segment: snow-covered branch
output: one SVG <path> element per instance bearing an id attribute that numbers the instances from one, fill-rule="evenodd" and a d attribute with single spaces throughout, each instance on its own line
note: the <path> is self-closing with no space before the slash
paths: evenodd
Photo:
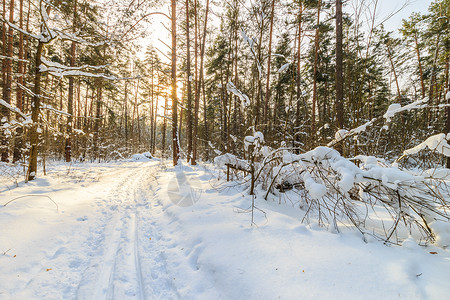
<path id="1" fill-rule="evenodd" d="M 443 134 L 445 133 L 441 133 L 429 137 L 424 141 L 418 145 L 412 148 L 405 150 L 402 156 L 396 160 L 398 161 L 402 160 L 404 157 L 418 153 L 418 152 L 427 148 L 432 151 L 436 151 L 441 154 L 447 157 L 450 157 L 450 146 L 447 141 L 450 137 L 450 133 L 449 135 Z"/>
<path id="2" fill-rule="evenodd" d="M 247 42 L 250 47 L 251 52 L 254 57 L 255 61 L 256 61 L 259 74 L 260 79 L 262 76 L 262 68 L 254 47 L 254 40 L 253 38 L 249 38 L 245 31 L 242 28 L 241 30 L 241 35 L 246 42 Z"/>
<path id="3" fill-rule="evenodd" d="M 239 90 L 236 87 L 232 82 L 228 82 L 227 85 L 227 90 L 229 93 L 233 93 L 235 96 L 239 97 L 244 106 L 246 107 L 250 106 L 250 101 L 247 95 L 243 93 Z"/>
<path id="4" fill-rule="evenodd" d="M 378 118 L 375 118 L 359 126 L 348 131 L 343 129 L 338 130 L 335 135 L 335 139 L 328 143 L 326 147 L 331 147 L 344 140 L 349 137 L 353 136 L 362 132 L 366 131 L 367 128 L 372 126 L 375 122 L 384 118 L 386 122 L 390 122 L 393 117 L 397 114 L 405 111 L 409 111 L 415 109 L 421 109 L 427 107 L 428 98 L 426 98 L 419 100 L 407 105 L 403 106 L 403 107 L 399 104 L 395 103 L 391 104 L 383 116 Z"/>
<path id="5" fill-rule="evenodd" d="M 37 35 L 36 35 L 26 31 L 22 29 L 16 25 L 12 23 L 11 23 L 0 15 L 0 21 L 5 23 L 10 27 L 22 33 L 27 36 L 32 38 L 38 40 L 42 37 Z"/>
<path id="6" fill-rule="evenodd" d="M 359 126 L 348 131 L 344 129 L 342 129 L 338 130 L 335 134 L 335 139 L 328 143 L 326 147 L 331 147 L 344 140 L 350 137 L 365 131 L 368 127 L 372 126 L 379 118 L 375 118 Z"/>
<path id="7" fill-rule="evenodd" d="M 37 96 L 36 95 L 33 91 L 25 86 L 21 84 L 18 82 L 16 82 L 17 85 L 28 94 L 33 97 Z M 41 95 L 37 95 L 40 98 L 50 99 L 49 97 Z"/>
<path id="8" fill-rule="evenodd" d="M 72 33 L 67 33 L 57 28 L 50 28 L 48 25 L 49 16 L 48 16 L 46 6 L 53 6 L 45 1 L 41 1 L 40 13 L 43 27 L 41 33 L 38 35 L 29 32 L 25 30 L 10 22 L 1 16 L 0 17 L 0 21 L 6 23 L 10 27 L 18 31 L 27 36 L 40 41 L 44 43 L 48 43 L 58 38 L 62 40 L 66 40 L 71 41 L 93 47 L 104 45 L 110 43 L 110 41 L 105 41 L 97 43 L 93 43 Z"/>
<path id="9" fill-rule="evenodd" d="M 287 63 L 283 65 L 279 68 L 278 73 L 281 73 L 288 69 L 291 64 L 289 61 L 288 63 Z"/>
<path id="10" fill-rule="evenodd" d="M 87 69 L 94 69 L 96 70 L 105 68 L 107 65 L 96 66 L 86 65 L 75 67 L 66 66 L 59 63 L 50 61 L 43 58 L 41 58 L 42 63 L 39 68 L 39 72 L 47 72 L 52 75 L 59 77 L 70 76 L 84 76 L 89 77 L 102 78 L 110 80 L 117 80 L 118 78 L 114 76 L 109 76 L 102 73 L 97 74 L 89 72 L 81 71 Z"/>
<path id="11" fill-rule="evenodd" d="M 110 41 L 106 41 L 95 43 L 90 42 L 80 37 L 70 33 L 66 33 L 58 29 L 53 29 L 53 32 L 57 33 L 58 37 L 62 39 L 62 40 L 71 41 L 88 46 L 96 47 L 109 44 L 111 43 Z"/>
<path id="12" fill-rule="evenodd" d="M 72 115 L 64 111 L 58 110 L 54 108 L 50 105 L 46 104 L 41 104 L 41 109 L 43 109 L 48 110 L 60 115 L 66 116 L 68 117 Z"/>
<path id="13" fill-rule="evenodd" d="M 369 233 L 379 236 L 388 242 L 403 225 L 410 230 L 413 225 L 427 238 L 432 241 L 438 236 L 434 224 L 437 219 L 449 221 L 450 217 L 447 211 L 450 207 L 450 202 L 443 196 L 448 189 L 448 178 L 433 176 L 429 173 L 419 174 L 398 168 L 396 164 L 390 165 L 380 162 L 374 157 L 360 156 L 356 158 L 361 162 L 358 166 L 350 160 L 343 157 L 334 149 L 326 147 L 320 147 L 302 154 L 295 154 L 282 147 L 265 155 L 263 149 L 254 155 L 255 161 L 243 160 L 231 154 L 221 155 L 215 158 L 215 164 L 220 167 L 226 166 L 251 173 L 250 163 L 254 163 L 258 174 L 252 177 L 252 183 L 261 185 L 258 190 L 265 190 L 266 198 L 271 193 L 284 193 L 295 187 L 295 195 L 305 199 L 301 204 L 307 212 L 305 218 L 309 215 L 319 218 L 319 222 L 339 230 L 339 221 L 346 226 L 350 223 L 363 234 Z M 406 151 L 408 153 L 415 153 L 425 147 L 450 154 L 450 147 L 445 140 L 445 135 L 441 134 L 431 137 L 417 147 Z M 374 231 L 366 225 L 365 220 L 370 213 L 379 213 L 380 209 L 385 211 L 393 218 L 385 222 L 392 224 L 387 227 L 382 220 L 382 230 Z M 243 182 L 249 181 L 248 175 Z M 397 220 L 403 220 L 404 225 Z"/>
<path id="14" fill-rule="evenodd" d="M 109 80 L 116 80 L 120 79 L 114 76 L 109 76 L 105 74 L 101 73 L 97 74 L 95 73 L 87 72 L 75 69 L 76 70 L 65 70 L 57 68 L 51 67 L 49 68 L 44 65 L 41 64 L 40 68 L 40 72 L 47 72 L 52 75 L 55 76 L 59 77 L 70 76 L 82 76 L 96 78 L 101 78 Z"/>
<path id="15" fill-rule="evenodd" d="M 11 57 L 0 55 L 0 59 L 6 59 L 19 62 L 24 62 L 28 63 L 29 62 L 28 60 L 20 59 L 12 57 Z"/>
<path id="16" fill-rule="evenodd" d="M 90 65 L 85 65 L 77 67 L 72 67 L 60 64 L 61 63 L 50 61 L 44 58 L 41 58 L 41 61 L 43 65 L 45 65 L 50 71 L 50 68 L 53 68 L 63 70 L 81 70 L 90 68 L 91 69 L 97 69 L 95 70 L 107 68 L 109 66 L 107 65 L 94 66 Z"/>
<path id="17" fill-rule="evenodd" d="M 30 119 L 29 120 L 31 121 L 30 117 L 26 115 L 22 112 L 21 113 L 20 109 L 9 104 L 5 101 L 1 99 L 0 100 L 0 105 L 2 105 L 8 109 L 18 114 L 26 120 Z"/>
<path id="18" fill-rule="evenodd" d="M 410 104 L 406 105 L 402 107 L 399 103 L 391 104 L 386 112 L 383 116 L 386 120 L 388 122 L 390 122 L 392 117 L 393 117 L 397 114 L 405 111 L 409 111 L 415 109 L 421 109 L 427 106 L 428 99 L 426 96 L 426 98 L 414 102 Z"/>

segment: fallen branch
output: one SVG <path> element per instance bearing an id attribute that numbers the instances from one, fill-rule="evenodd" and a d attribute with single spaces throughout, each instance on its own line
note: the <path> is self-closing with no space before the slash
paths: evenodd
<path id="1" fill-rule="evenodd" d="M 2 206 L 5 207 L 12 202 L 22 198 L 31 197 L 43 197 L 47 198 L 51 201 L 52 201 L 55 206 L 56 206 L 57 212 L 59 212 L 59 208 L 57 204 L 51 197 L 46 195 L 42 195 L 28 194 L 29 195 L 25 195 L 17 197 L 9 201 Z"/>

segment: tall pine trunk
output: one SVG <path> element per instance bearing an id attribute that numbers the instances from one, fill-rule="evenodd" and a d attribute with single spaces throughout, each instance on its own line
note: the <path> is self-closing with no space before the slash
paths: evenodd
<path id="1" fill-rule="evenodd" d="M 23 111 L 23 92 L 22 87 L 24 84 L 24 75 L 25 77 L 23 58 L 24 60 L 24 37 L 22 31 L 19 34 L 19 51 L 18 56 L 19 60 L 18 65 L 18 83 L 16 90 L 16 105 L 19 110 Z M 16 135 L 14 145 L 13 158 L 13 162 L 17 162 L 17 161 L 21 160 L 22 156 L 23 140 L 22 136 L 23 132 L 23 129 L 20 125 L 16 130 Z M 23 0 L 19 0 L 19 27 L 23 29 Z M 21 118 L 18 114 L 17 118 L 19 119 Z"/>
<path id="2" fill-rule="evenodd" d="M 191 82 L 192 78 L 191 71 L 191 64 L 190 59 L 191 61 L 190 48 L 190 24 L 189 11 L 190 13 L 189 6 L 189 0 L 186 0 L 186 40 L 187 56 L 186 60 L 187 76 L 187 106 L 186 119 L 187 127 L 186 125 L 187 135 L 187 147 L 188 145 L 187 154 L 187 161 L 190 162 L 192 155 L 193 140 L 192 129 L 192 89 Z"/>
<path id="3" fill-rule="evenodd" d="M 199 78 L 202 89 L 203 95 L 204 111 L 203 109 L 204 117 L 204 129 L 205 151 L 206 159 L 208 159 L 208 147 L 207 142 L 209 139 L 208 133 L 207 114 L 207 103 L 205 89 L 204 71 L 203 69 L 205 52 L 206 44 L 206 39 L 208 19 L 209 7 L 210 0 L 207 0 L 206 4 L 206 8 L 204 24 L 202 35 L 201 47 L 200 60 L 200 78 Z"/>
<path id="4" fill-rule="evenodd" d="M 40 104 L 41 82 L 41 73 L 39 67 L 41 64 L 41 58 L 43 50 L 44 44 L 42 41 L 39 41 L 36 53 L 35 62 L 34 94 L 31 105 L 32 119 L 33 123 L 30 129 L 30 146 L 31 144 L 30 153 L 29 164 L 27 172 L 27 180 L 29 181 L 33 180 L 36 176 L 37 172 L 37 163 L 39 140 L 39 135 L 40 131 L 39 124 Z"/>
<path id="5" fill-rule="evenodd" d="M 272 0 L 271 9 L 270 21 L 269 42 L 268 48 L 267 67 L 265 95 L 264 105 L 263 118 L 264 128 L 265 128 L 264 132 L 267 133 L 268 126 L 269 112 L 270 90 L 270 78 L 271 70 L 272 48 L 272 44 L 273 28 L 274 18 L 275 4 L 275 0 Z"/>
<path id="6" fill-rule="evenodd" d="M 73 117 L 74 109 L 73 111 L 74 88 L 74 77 L 70 75 L 69 79 L 68 96 L 68 101 L 67 106 L 69 115 L 67 119 L 66 135 L 65 148 L 65 161 L 70 163 L 72 154 L 72 143 L 73 135 L 72 131 L 73 127 L 73 121 L 74 121 Z M 75 66 L 76 44 L 73 40 L 71 44 L 70 59 L 70 66 L 73 67 Z M 75 33 L 76 31 L 77 6 L 77 0 L 74 1 L 73 25 L 72 31 Z"/>
<path id="7" fill-rule="evenodd" d="M 320 27 L 319 29 L 320 22 L 321 0 L 319 0 L 317 10 L 317 17 L 315 34 L 314 49 L 314 55 L 313 78 L 313 97 L 312 101 L 311 124 L 311 146 L 314 147 L 316 143 L 315 138 L 316 140 L 316 117 L 315 119 L 316 113 L 316 108 L 318 97 L 317 86 L 318 64 L 319 43 L 320 33 Z"/>
<path id="8" fill-rule="evenodd" d="M 177 100 L 177 78 L 176 61 L 177 57 L 176 50 L 176 38 L 177 40 L 176 31 L 176 0 L 171 0 L 171 35 L 172 39 L 171 72 L 171 83 L 172 91 L 171 89 L 172 109 L 172 139 L 173 161 L 174 166 L 178 164 L 179 156 L 178 132 L 177 123 Z"/>
<path id="9" fill-rule="evenodd" d="M 3 39 L 4 43 L 6 42 L 6 56 L 3 60 L 5 67 L 4 71 L 7 73 L 4 78 L 3 93 L 3 99 L 6 103 L 11 104 L 12 78 L 12 69 L 13 47 L 13 30 L 11 26 L 9 26 L 7 36 L 8 37 Z M 2 146 L 1 161 L 5 162 L 9 160 L 9 142 L 7 137 L 5 136 L 2 141 Z M 9 13 L 9 22 L 12 23 L 14 22 L 14 0 L 10 0 Z M 5 116 L 8 123 L 10 116 L 10 112 L 6 109 L 2 115 L 2 120 Z M 3 8 L 5 12 L 5 8 L 6 10 L 5 4 L 6 0 L 3 0 Z M 7 30 L 4 26 L 4 30 Z M 5 49 L 5 43 L 4 46 Z"/>
<path id="10" fill-rule="evenodd" d="M 197 0 L 194 0 L 194 60 L 195 64 L 194 68 L 195 80 L 195 97 L 194 104 L 193 127 L 193 143 L 191 164 L 196 165 L 197 158 L 198 154 L 197 152 L 198 142 L 198 115 L 199 113 L 200 89 L 198 73 L 198 14 L 197 7 L 198 9 Z"/>
<path id="11" fill-rule="evenodd" d="M 343 41 L 342 18 L 342 0 L 336 0 L 336 79 L 335 83 L 336 95 L 335 101 L 336 109 L 336 125 L 338 130 L 344 128 L 343 103 L 344 99 L 343 98 Z M 343 151 L 341 143 L 339 143 L 336 148 L 342 154 Z"/>

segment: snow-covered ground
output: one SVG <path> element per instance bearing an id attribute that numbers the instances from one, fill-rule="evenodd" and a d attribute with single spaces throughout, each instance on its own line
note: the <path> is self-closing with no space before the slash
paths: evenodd
<path id="1" fill-rule="evenodd" d="M 60 163 L 49 167 L 48 175 L 27 184 L 19 183 L 19 187 L 6 186 L 6 182 L 0 182 L 0 205 L 16 199 L 6 206 L 0 206 L 0 299 L 450 299 L 450 250 L 432 246 L 422 247 L 408 239 L 402 246 L 386 245 L 374 240 L 365 243 L 357 232 L 332 233 L 322 228 L 301 223 L 304 212 L 289 204 L 256 199 L 255 225 L 251 226 L 251 215 L 247 210 L 251 205 L 251 199 L 240 185 L 219 181 L 213 168 L 181 166 L 174 168 L 158 160 L 138 159 L 133 160 L 105 164 L 77 164 L 70 166 Z"/>

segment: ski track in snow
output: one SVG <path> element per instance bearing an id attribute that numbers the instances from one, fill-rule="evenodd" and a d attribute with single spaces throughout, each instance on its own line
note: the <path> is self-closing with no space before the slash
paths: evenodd
<path id="1" fill-rule="evenodd" d="M 81 223 L 79 229 L 75 224 L 69 232 L 57 237 L 57 243 L 51 246 L 47 252 L 28 269 L 23 271 L 28 274 L 28 278 L 23 286 L 8 297 L 4 293 L 0 293 L 0 299 L 144 299 L 180 299 L 166 268 L 164 252 L 165 247 L 160 228 L 152 215 L 154 210 L 160 205 L 153 188 L 157 184 L 155 176 L 159 168 L 158 164 L 135 163 L 127 170 L 111 170 L 102 177 L 114 177 L 108 182 L 114 181 L 114 188 L 104 196 L 96 196 L 91 206 L 94 211 L 90 216 L 76 219 L 80 223 L 89 222 L 87 229 Z M 57 271 L 54 281 L 42 278 L 46 267 L 51 266 L 44 275 Z M 51 289 L 42 289 L 42 285 L 55 287 Z M 48 294 L 48 290 L 53 291 L 54 294 Z"/>
<path id="2" fill-rule="evenodd" d="M 153 255 L 163 250 L 150 240 L 157 230 L 154 225 L 157 223 L 153 221 L 151 226 L 144 226 L 149 222 L 148 218 L 143 219 L 142 215 L 151 216 L 150 201 L 155 200 L 146 198 L 154 194 L 152 188 L 155 178 L 151 176 L 157 167 L 153 166 L 149 168 L 138 168 L 128 175 L 125 180 L 121 181 L 116 189 L 112 191 L 109 198 L 103 201 L 104 206 L 102 213 L 107 216 L 108 221 L 104 223 L 105 227 L 103 237 L 108 237 L 104 244 L 104 253 L 100 264 L 93 261 L 83 278 L 90 278 L 89 273 L 97 273 L 96 280 L 80 282 L 77 299 L 124 299 L 177 298 L 177 294 L 167 277 L 167 271 L 160 255 Z M 145 265 L 151 272 L 153 281 L 145 284 L 143 275 L 141 253 L 153 257 L 146 257 Z M 159 285 L 159 289 L 151 289 L 154 285 Z M 141 243 L 144 239 L 149 242 Z M 157 295 L 161 292 L 165 295 Z M 161 285 L 165 289 L 160 289 Z"/>

